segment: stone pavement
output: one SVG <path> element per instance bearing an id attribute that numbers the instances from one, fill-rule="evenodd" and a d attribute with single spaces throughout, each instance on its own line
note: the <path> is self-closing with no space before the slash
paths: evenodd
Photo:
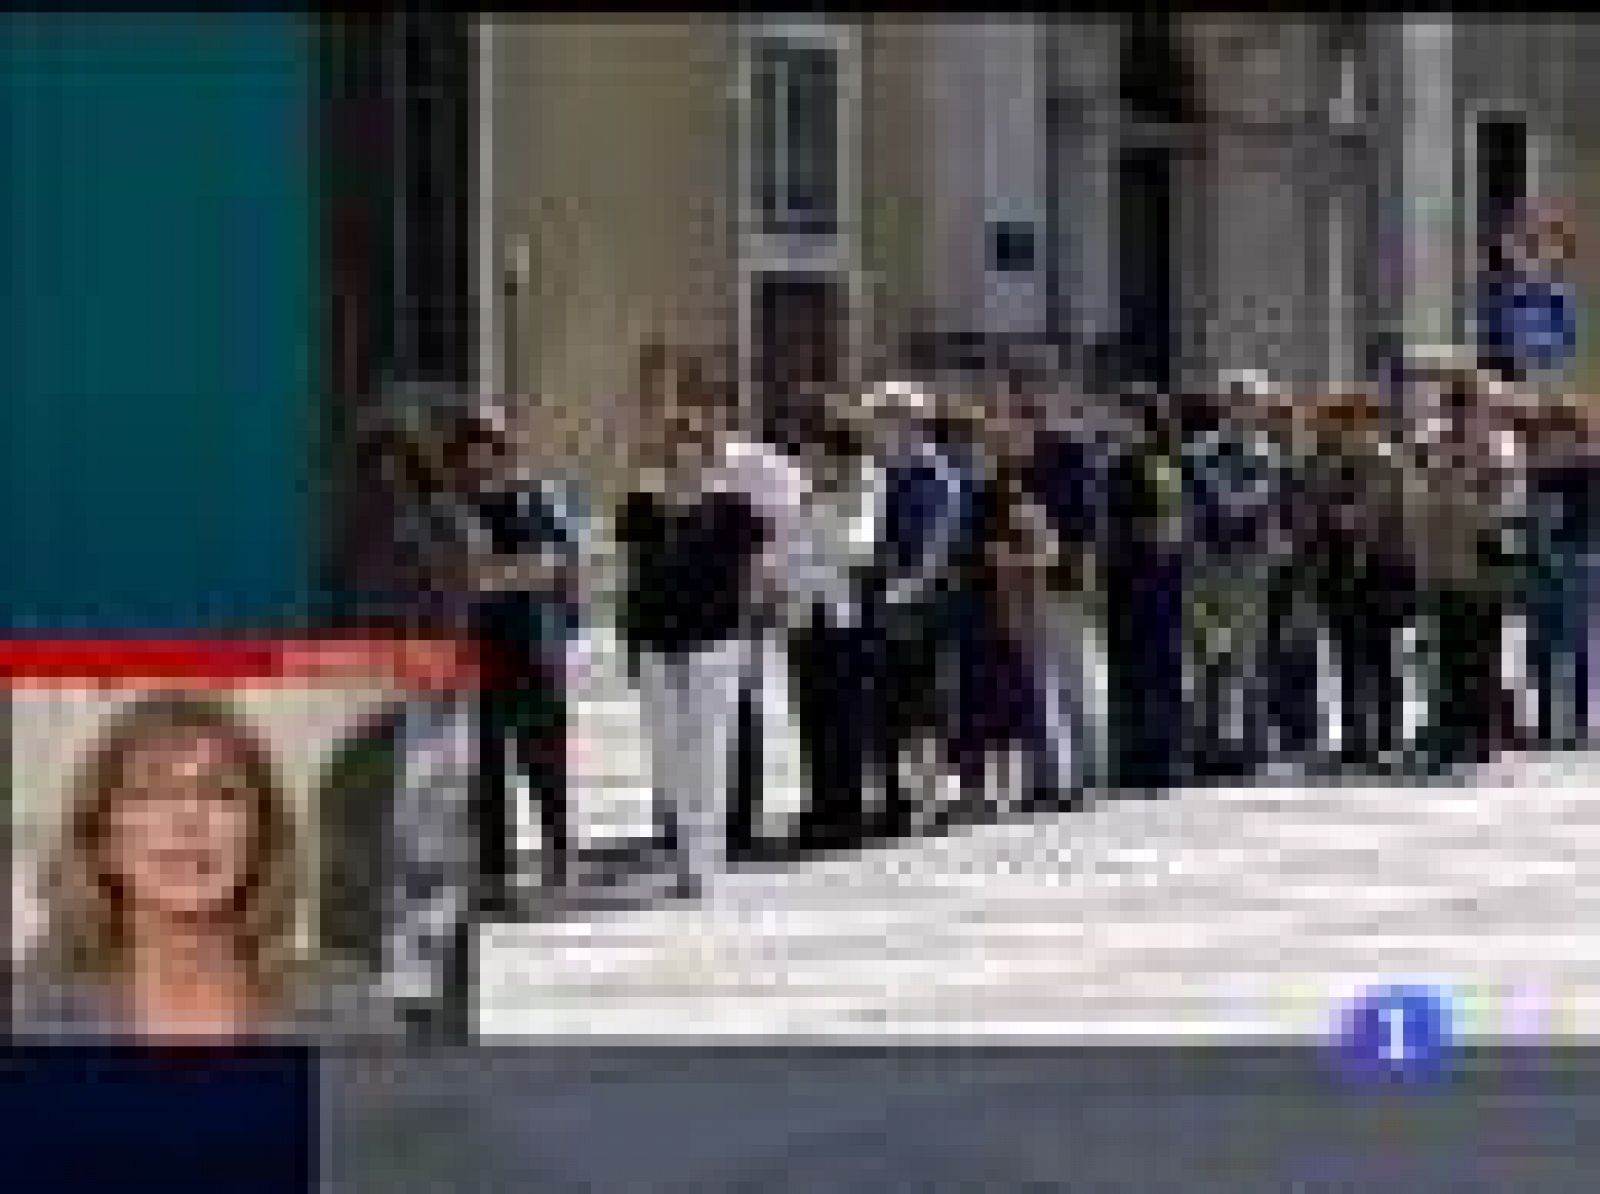
<path id="1" fill-rule="evenodd" d="M 1461 989 L 1465 1033 L 1600 1031 L 1600 959 L 1591 947 L 1600 886 L 1588 878 L 1600 839 L 1600 764 L 1593 755 L 1510 760 L 1458 784 L 1188 790 L 1151 801 L 1105 801 L 1082 812 L 987 826 L 795 867 L 752 869 L 730 875 L 703 900 L 484 929 L 480 1030 L 490 1039 L 585 1035 L 810 1039 L 962 1036 L 1302 1037 L 1321 1033 L 1340 1001 L 1365 983 L 1400 978 L 1435 980 Z"/>

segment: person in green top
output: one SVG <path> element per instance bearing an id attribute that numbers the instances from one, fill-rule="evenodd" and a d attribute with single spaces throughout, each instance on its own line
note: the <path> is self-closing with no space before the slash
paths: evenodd
<path id="1" fill-rule="evenodd" d="M 1105 582 L 1113 783 L 1138 790 L 1160 789 L 1182 780 L 1186 714 L 1183 683 L 1186 516 L 1182 484 L 1181 447 L 1176 419 L 1163 395 L 1135 395 L 1139 429 L 1109 470 L 1107 490 L 1107 536 L 1104 577 Z"/>

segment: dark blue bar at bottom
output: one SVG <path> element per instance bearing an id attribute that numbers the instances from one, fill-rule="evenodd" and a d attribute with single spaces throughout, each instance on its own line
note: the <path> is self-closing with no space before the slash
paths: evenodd
<path id="1" fill-rule="evenodd" d="M 315 1188 L 318 1122 L 316 1054 L 309 1049 L 253 1047 L 244 1049 L 60 1046 L 4 1049 L 0 1056 L 0 1135 L 5 1142 L 0 1188 L 58 1194 L 126 1189 L 242 1194 L 302 1194 Z"/>

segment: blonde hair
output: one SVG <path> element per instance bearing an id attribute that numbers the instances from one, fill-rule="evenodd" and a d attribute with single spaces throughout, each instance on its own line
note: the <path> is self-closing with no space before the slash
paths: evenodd
<path id="1" fill-rule="evenodd" d="M 257 993 L 272 1002 L 284 998 L 289 978 L 301 961 L 294 941 L 301 879 L 297 827 L 268 747 L 231 706 L 215 698 L 185 693 L 162 693 L 135 701 L 112 718 L 85 756 L 73 784 L 57 850 L 47 873 L 48 925 L 45 949 L 46 963 L 59 978 L 117 979 L 125 975 L 129 942 L 121 898 L 104 867 L 103 853 L 108 815 L 124 791 L 128 761 L 138 750 L 174 735 L 194 734 L 223 744 L 230 764 L 239 771 L 253 815 L 248 866 L 237 910 L 241 960 Z"/>

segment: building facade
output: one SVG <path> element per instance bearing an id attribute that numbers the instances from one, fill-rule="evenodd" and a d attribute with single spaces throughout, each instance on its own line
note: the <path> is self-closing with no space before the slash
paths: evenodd
<path id="1" fill-rule="evenodd" d="M 584 22 L 509 18 L 481 21 L 477 32 L 479 384 L 539 399 L 528 446 L 608 475 L 621 466 L 638 345 L 651 338 L 737 351 L 744 397 L 757 407 L 805 376 L 844 379 L 903 364 L 907 345 L 931 335 L 1046 342 L 1115 376 L 1174 386 L 1206 386 L 1223 370 L 1258 367 L 1296 387 L 1365 384 L 1400 346 L 1464 338 L 1479 227 L 1515 197 L 1559 196 L 1587 212 L 1578 61 L 1592 33 L 1577 21 L 1258 15 L 1154 18 L 872 18 L 853 22 L 704 19 Z"/>

